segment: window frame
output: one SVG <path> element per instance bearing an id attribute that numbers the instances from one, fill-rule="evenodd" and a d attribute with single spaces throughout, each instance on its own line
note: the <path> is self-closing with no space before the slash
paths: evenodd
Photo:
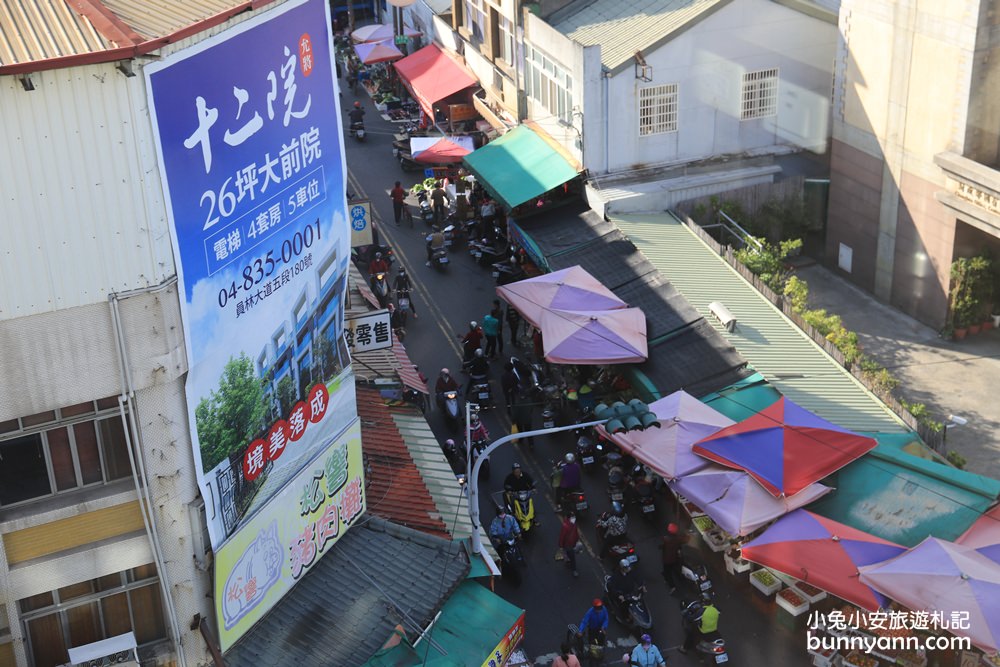
<path id="1" fill-rule="evenodd" d="M 740 120 L 742 121 L 773 117 L 777 115 L 777 109 L 778 91 L 780 79 L 778 67 L 748 71 L 742 74 L 740 93 Z"/>
<path id="2" fill-rule="evenodd" d="M 679 84 L 675 83 L 639 87 L 639 91 L 637 112 L 638 116 L 638 134 L 640 138 L 675 132 L 679 132 Z"/>
<path id="3" fill-rule="evenodd" d="M 514 61 L 514 24 L 512 20 L 502 14 L 498 13 L 497 28 L 499 37 L 498 54 L 499 59 L 508 65 L 513 67 Z"/>
<path id="4" fill-rule="evenodd" d="M 0 504 L 3 509 L 25 505 L 58 496 L 107 485 L 126 476 L 111 478 L 105 449 L 114 443 L 106 442 L 101 423 L 112 418 L 120 423 L 120 411 L 116 408 L 99 408 L 94 400 L 94 412 L 78 413 L 64 418 L 58 409 L 56 421 L 0 434 L 0 452 L 5 443 L 24 438 L 37 436 L 40 442 L 46 481 L 49 489 L 48 493 L 10 503 Z M 49 434 L 62 429 L 66 434 L 74 481 L 72 486 L 60 489 L 58 485 L 52 451 Z M 88 482 L 84 481 L 84 467 L 81 463 L 80 447 L 83 443 L 78 443 L 77 427 L 88 423 L 92 425 L 97 453 L 97 462 L 100 468 L 100 479 Z M 127 434 L 122 445 L 127 448 L 129 444 Z M 126 426 L 121 424 L 122 431 L 126 431 Z"/>
<path id="5" fill-rule="evenodd" d="M 525 64 L 525 77 L 526 85 L 526 95 L 535 102 L 546 109 L 552 116 L 568 122 L 572 122 L 573 96 L 573 77 L 569 70 L 542 51 L 530 45 L 526 45 Z"/>

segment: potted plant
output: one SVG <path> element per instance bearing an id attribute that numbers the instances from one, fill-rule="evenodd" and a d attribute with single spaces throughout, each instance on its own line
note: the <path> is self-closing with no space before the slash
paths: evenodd
<path id="1" fill-rule="evenodd" d="M 971 329 L 972 325 L 977 325 L 974 333 L 978 332 L 982 320 L 977 318 L 977 312 L 981 306 L 978 298 L 976 280 L 980 272 L 972 266 L 974 258 L 961 257 L 953 261 L 951 268 L 951 287 L 949 296 L 955 340 L 962 340 Z"/>

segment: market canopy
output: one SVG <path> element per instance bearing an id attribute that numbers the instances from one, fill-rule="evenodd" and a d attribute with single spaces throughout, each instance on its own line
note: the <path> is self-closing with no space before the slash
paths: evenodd
<path id="1" fill-rule="evenodd" d="M 369 42 L 365 43 L 354 44 L 354 49 L 360 60 L 365 64 L 371 64 L 399 59 L 404 55 L 400 50 L 390 43 L 386 42 Z"/>
<path id="2" fill-rule="evenodd" d="M 649 410 L 656 414 L 661 428 L 610 434 L 601 426 L 595 427 L 602 436 L 611 440 L 626 453 L 650 467 L 654 472 L 668 480 L 687 475 L 710 465 L 705 459 L 694 454 L 691 450 L 693 443 L 727 426 L 734 422 L 681 390 L 649 404 Z"/>
<path id="3" fill-rule="evenodd" d="M 776 498 L 767 491 L 747 473 L 714 465 L 669 482 L 671 488 L 699 508 L 731 536 L 746 536 L 777 518 L 803 506 L 830 492 L 831 488 L 818 483 L 811 484 L 796 495 L 786 498 Z"/>
<path id="4" fill-rule="evenodd" d="M 353 41 L 363 43 L 372 42 L 393 41 L 395 37 L 394 29 L 392 25 L 382 24 L 372 24 L 359 27 L 354 30 L 351 35 Z M 420 37 L 423 33 L 404 26 L 404 31 L 403 36 L 409 38 Z"/>
<path id="5" fill-rule="evenodd" d="M 554 145 L 526 125 L 520 125 L 504 135 L 480 148 L 464 158 L 464 163 L 475 175 L 484 188 L 509 210 L 557 187 L 576 177 L 579 171 Z"/>
<path id="6" fill-rule="evenodd" d="M 888 560 L 904 552 L 905 548 L 851 527 L 812 513 L 804 509 L 798 509 L 779 519 L 760 536 L 742 547 L 741 555 L 745 559 L 773 569 L 815 586 L 862 608 L 873 611 L 887 606 L 887 601 L 882 595 L 860 582 L 858 568 Z"/>
<path id="7" fill-rule="evenodd" d="M 960 537 L 955 542 L 975 548 L 985 555 L 1000 562 L 1000 505 L 997 505 L 983 515 Z"/>
<path id="8" fill-rule="evenodd" d="M 533 326 L 540 329 L 543 311 L 548 309 L 565 310 L 598 311 L 626 308 L 629 306 L 603 285 L 600 281 L 580 267 L 575 266 L 558 271 L 537 276 L 496 288 L 496 293 L 519 312 L 526 321 Z"/>
<path id="9" fill-rule="evenodd" d="M 631 363 L 644 361 L 648 355 L 646 339 L 646 325 L 644 313 L 639 308 L 620 308 L 612 310 L 593 311 L 544 310 L 541 319 L 541 329 L 543 336 L 544 358 L 551 363 L 593 365 Z"/>
<path id="10" fill-rule="evenodd" d="M 436 137 L 411 137 L 410 142 L 411 155 L 417 162 L 429 164 L 444 164 L 461 162 L 462 158 L 475 150 L 472 136 L 438 136 Z"/>
<path id="11" fill-rule="evenodd" d="M 464 67 L 444 53 L 438 46 L 431 44 L 398 61 L 393 64 L 407 89 L 426 114 L 433 118 L 435 103 L 478 83 L 475 77 Z"/>
<path id="12" fill-rule="evenodd" d="M 748 472 L 774 496 L 791 496 L 838 470 L 875 447 L 876 441 L 835 425 L 802 408 L 783 396 L 756 415 L 712 435 L 694 445 L 693 451 L 717 463 Z"/>
<path id="13" fill-rule="evenodd" d="M 1000 495 L 1000 481 L 932 461 L 925 460 L 881 444 L 866 455 L 837 472 L 832 480 L 838 491 L 822 499 L 809 509 L 814 512 L 910 548 L 929 535 L 951 540 L 957 539 L 987 510 L 993 506 Z"/>
<path id="14" fill-rule="evenodd" d="M 960 545 L 933 537 L 928 537 L 917 546 L 888 561 L 860 568 L 860 581 L 914 611 L 941 612 L 945 619 L 968 617 L 968 629 L 950 628 L 953 633 L 969 637 L 974 645 L 988 651 L 1000 650 L 1000 564 L 968 546 Z"/>

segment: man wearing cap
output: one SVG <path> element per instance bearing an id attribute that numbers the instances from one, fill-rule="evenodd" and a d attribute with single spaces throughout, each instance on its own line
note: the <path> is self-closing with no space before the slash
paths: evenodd
<path id="1" fill-rule="evenodd" d="M 602 633 L 608 629 L 608 610 L 604 608 L 604 602 L 599 598 L 594 598 L 592 605 L 583 616 L 583 620 L 580 623 L 579 633 L 585 637 L 588 637 L 598 632 Z"/>
<path id="2" fill-rule="evenodd" d="M 652 642 L 649 634 L 643 634 L 638 645 L 632 651 L 629 664 L 635 667 L 665 667 L 666 663 L 659 650 Z"/>
<path id="3" fill-rule="evenodd" d="M 669 594 L 674 594 L 682 579 L 680 572 L 681 559 L 680 554 L 681 547 L 688 542 L 690 536 L 681 533 L 676 523 L 670 523 L 667 527 L 667 533 L 662 539 L 661 545 L 663 573 L 664 580 L 668 587 Z"/>

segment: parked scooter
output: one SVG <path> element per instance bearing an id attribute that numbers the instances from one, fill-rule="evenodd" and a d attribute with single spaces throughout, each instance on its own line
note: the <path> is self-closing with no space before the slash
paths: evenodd
<path id="1" fill-rule="evenodd" d="M 698 639 L 694 647 L 695 653 L 700 661 L 706 661 L 716 664 L 728 663 L 729 659 L 725 641 L 720 632 L 718 630 L 708 633 L 698 633 Z M 697 599 L 691 602 L 681 600 L 680 605 L 683 626 L 686 633 L 690 626 L 700 623 L 701 615 L 705 606 L 710 600 L 704 597 L 700 600 Z"/>
<path id="2" fill-rule="evenodd" d="M 431 260 L 432 265 L 437 269 L 442 271 L 446 270 L 450 262 L 446 249 L 443 246 L 432 251 Z"/>
<path id="3" fill-rule="evenodd" d="M 638 635 L 652 627 L 652 616 L 644 598 L 644 586 L 626 596 L 623 604 L 619 601 L 617 596 L 609 591 L 610 575 L 605 575 L 604 582 L 604 589 L 608 603 L 609 612 L 622 624 Z"/>
<path id="4" fill-rule="evenodd" d="M 495 279 L 498 286 L 506 285 L 524 279 L 526 275 L 523 269 L 514 256 L 512 256 L 507 260 L 502 262 L 494 263 L 492 274 Z"/>

